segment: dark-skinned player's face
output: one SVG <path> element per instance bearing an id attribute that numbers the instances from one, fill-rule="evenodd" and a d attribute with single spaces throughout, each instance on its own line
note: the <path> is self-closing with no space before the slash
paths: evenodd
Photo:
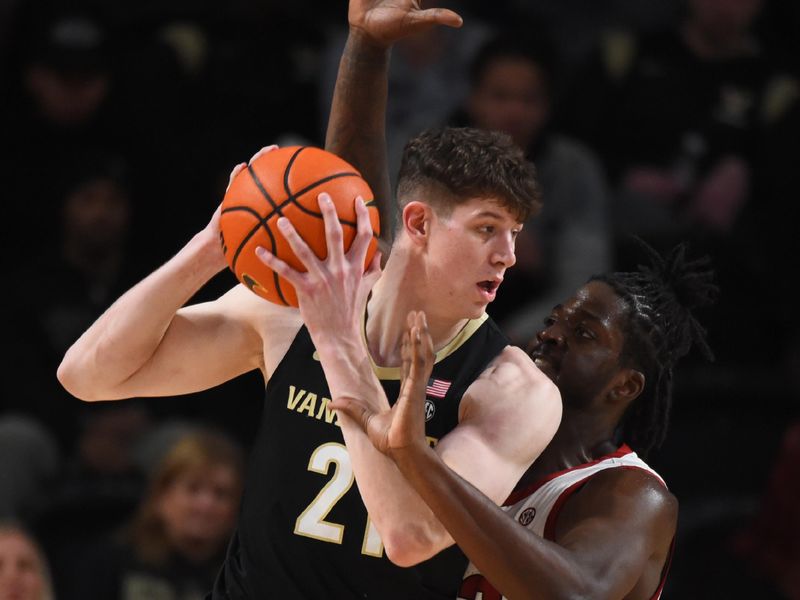
<path id="1" fill-rule="evenodd" d="M 586 408 L 606 393 L 612 384 L 612 379 L 622 369 L 619 360 L 624 340 L 622 327 L 626 305 L 607 283 L 592 281 L 579 289 L 575 295 L 553 309 L 543 328 L 532 341 L 528 350 L 535 363 L 559 388 L 565 407 L 575 409 Z"/>

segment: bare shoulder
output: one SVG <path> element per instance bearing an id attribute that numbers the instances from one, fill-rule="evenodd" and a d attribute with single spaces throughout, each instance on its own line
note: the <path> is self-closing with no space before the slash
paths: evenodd
<path id="1" fill-rule="evenodd" d="M 251 323 L 253 327 L 259 329 L 277 324 L 285 324 L 295 326 L 299 328 L 302 323 L 299 310 L 293 307 L 283 306 L 267 301 L 249 290 L 242 284 L 237 284 L 216 301 L 221 310 Z"/>
<path id="2" fill-rule="evenodd" d="M 179 313 L 188 318 L 210 317 L 229 329 L 237 329 L 255 340 L 263 360 L 258 360 L 266 377 L 273 372 L 282 359 L 294 338 L 302 325 L 299 309 L 277 305 L 258 296 L 239 283 L 214 301 L 183 308 Z"/>
<path id="3" fill-rule="evenodd" d="M 460 407 L 461 421 L 471 421 L 482 424 L 494 443 L 507 446 L 515 451 L 524 450 L 519 456 L 522 461 L 532 461 L 549 442 L 559 425 L 562 410 L 560 393 L 552 381 L 538 369 L 524 351 L 516 347 L 507 346 L 491 363 L 466 391 Z"/>
<path id="4" fill-rule="evenodd" d="M 468 390 L 466 394 L 471 400 L 493 404 L 500 400 L 512 400 L 523 405 L 530 403 L 558 407 L 560 415 L 561 400 L 559 391 L 553 382 L 537 368 L 529 356 L 520 348 L 509 345 L 494 359 Z"/>
<path id="5" fill-rule="evenodd" d="M 654 531 L 656 539 L 669 540 L 674 533 L 677 521 L 678 509 L 678 500 L 656 476 L 646 470 L 638 468 L 611 468 L 603 471 L 590 478 L 579 494 L 575 495 L 565 506 L 562 516 L 563 521 L 562 526 L 589 517 L 607 517 L 640 529 Z"/>

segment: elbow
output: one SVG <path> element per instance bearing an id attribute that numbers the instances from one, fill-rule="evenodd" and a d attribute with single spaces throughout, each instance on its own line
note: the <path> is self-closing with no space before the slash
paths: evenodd
<path id="1" fill-rule="evenodd" d="M 581 578 L 579 580 L 563 581 L 566 585 L 552 594 L 553 600 L 588 600 L 609 599 L 613 598 L 606 586 L 600 581 Z"/>
<path id="2" fill-rule="evenodd" d="M 428 534 L 423 526 L 411 525 L 405 527 L 401 530 L 389 532 L 384 538 L 384 548 L 387 558 L 394 564 L 401 567 L 412 567 L 432 557 L 442 549 Z"/>
<path id="3" fill-rule="evenodd" d="M 58 367 L 56 375 L 59 382 L 65 390 L 75 397 L 86 402 L 92 402 L 101 400 L 100 396 L 93 392 L 90 386 L 86 386 L 86 378 L 82 375 L 81 371 L 71 358 L 68 352 Z"/>

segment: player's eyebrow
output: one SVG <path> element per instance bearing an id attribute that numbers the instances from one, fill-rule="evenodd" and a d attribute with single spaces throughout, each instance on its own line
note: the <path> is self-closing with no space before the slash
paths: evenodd
<path id="1" fill-rule="evenodd" d="M 488 217 L 502 220 L 505 216 L 500 213 L 489 209 L 486 209 L 475 215 L 475 218 L 484 218 Z"/>

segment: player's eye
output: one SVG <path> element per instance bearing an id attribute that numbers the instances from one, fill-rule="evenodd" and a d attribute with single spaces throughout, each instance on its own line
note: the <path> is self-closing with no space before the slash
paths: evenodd
<path id="1" fill-rule="evenodd" d="M 595 339 L 596 336 L 594 334 L 590 329 L 581 324 L 576 327 L 576 334 L 583 338 L 588 339 Z"/>

